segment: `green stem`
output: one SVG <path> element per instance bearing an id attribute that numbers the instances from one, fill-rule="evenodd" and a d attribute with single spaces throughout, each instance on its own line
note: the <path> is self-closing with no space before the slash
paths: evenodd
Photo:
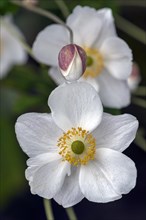
<path id="1" fill-rule="evenodd" d="M 44 199 L 44 207 L 47 219 L 48 220 L 54 220 L 53 212 L 52 209 L 51 204 L 51 200 Z"/>
<path id="2" fill-rule="evenodd" d="M 63 0 L 55 0 L 56 3 L 60 9 L 64 17 L 66 18 L 70 13 L 67 6 Z"/>
<path id="3" fill-rule="evenodd" d="M 77 218 L 73 208 L 71 206 L 70 208 L 66 208 L 66 210 L 69 220 L 77 220 Z"/>
<path id="4" fill-rule="evenodd" d="M 146 140 L 144 138 L 144 130 L 143 129 L 139 129 L 136 136 L 135 142 L 139 147 L 145 151 L 146 151 Z"/>
<path id="5" fill-rule="evenodd" d="M 115 15 L 115 16 L 117 27 L 123 31 L 137 40 L 144 44 L 146 44 L 146 32 L 140 28 L 135 25 L 131 22 L 127 20 L 119 15 Z"/>
<path id="6" fill-rule="evenodd" d="M 65 24 L 61 19 L 52 13 L 48 11 L 45 11 L 45 10 L 35 6 L 31 5 L 27 5 L 22 2 L 21 2 L 17 0 L 12 0 L 11 2 L 14 4 L 22 7 L 33 12 L 48 18 L 52 20 L 57 23 L 61 24 L 63 26 L 69 31 L 70 35 L 70 42 L 73 43 L 73 33 L 70 27 Z"/>
<path id="7" fill-rule="evenodd" d="M 140 98 L 134 97 L 132 99 L 132 103 L 134 103 L 134 104 L 144 108 L 146 108 L 146 101 Z"/>
<path id="8" fill-rule="evenodd" d="M 135 95 L 142 96 L 146 96 L 146 87 L 144 86 L 140 86 L 136 89 L 137 90 L 132 93 Z"/>

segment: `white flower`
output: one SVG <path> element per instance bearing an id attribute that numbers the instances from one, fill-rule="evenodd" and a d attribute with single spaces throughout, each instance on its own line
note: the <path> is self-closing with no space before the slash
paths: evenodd
<path id="1" fill-rule="evenodd" d="M 127 84 L 127 79 L 131 72 L 132 61 L 132 54 L 130 49 L 126 43 L 121 39 L 117 37 L 114 24 L 114 20 L 112 14 L 111 9 L 105 8 L 97 11 L 94 9 L 86 6 L 86 7 L 77 6 L 73 11 L 73 13 L 68 17 L 66 22 L 69 27 L 73 30 L 74 38 L 74 43 L 82 47 L 85 51 L 88 57 L 87 68 L 81 80 L 85 80 L 92 84 L 99 92 L 103 105 L 107 107 L 111 107 L 120 108 L 126 106 L 130 103 L 130 93 L 129 88 Z M 63 82 L 64 80 L 59 71 L 57 67 L 58 63 L 57 59 L 60 49 L 64 46 L 70 43 L 69 40 L 69 34 L 67 30 L 60 25 L 56 24 L 54 25 L 50 25 L 40 32 L 37 37 L 33 45 L 33 51 L 35 58 L 43 63 L 53 66 L 52 67 L 49 72 L 49 73 L 54 80 L 59 84 Z"/>
<path id="2" fill-rule="evenodd" d="M 136 169 L 133 161 L 122 153 L 134 139 L 138 125 L 136 118 L 131 115 L 126 114 L 118 116 L 113 116 L 109 114 L 102 114 L 102 106 L 98 95 L 95 89 L 87 83 L 82 82 L 65 84 L 60 86 L 52 92 L 49 98 L 48 103 L 51 109 L 52 114 L 32 113 L 28 113 L 19 117 L 16 123 L 16 133 L 19 143 L 23 150 L 30 158 L 27 162 L 28 167 L 26 171 L 26 177 L 29 182 L 32 194 L 37 194 L 47 199 L 54 198 L 60 204 L 65 207 L 72 206 L 81 201 L 84 197 L 93 202 L 107 202 L 119 199 L 122 195 L 127 193 L 135 186 L 136 178 Z"/>
<path id="3" fill-rule="evenodd" d="M 24 37 L 22 35 L 19 29 L 14 25 L 10 16 L 6 16 L 4 17 L 0 17 L 1 30 L 0 35 L 0 78 L 1 78 L 5 77 L 13 65 L 18 64 L 24 64 L 27 60 L 27 55 L 24 49 L 18 39 L 17 40 L 18 36 L 20 39 Z M 14 36 L 17 36 L 17 39 L 16 37 Z"/>

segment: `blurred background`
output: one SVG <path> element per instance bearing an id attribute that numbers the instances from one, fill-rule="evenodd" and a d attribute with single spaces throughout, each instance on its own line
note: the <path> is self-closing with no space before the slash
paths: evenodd
<path id="1" fill-rule="evenodd" d="M 50 112 L 47 104 L 47 100 L 50 93 L 56 86 L 48 75 L 48 67 L 42 66 L 30 57 L 26 65 L 14 66 L 9 72 L 7 76 L 0 80 L 0 134 L 0 187 L 1 211 L 0 216 L 2 220 L 46 220 L 43 204 L 43 199 L 38 196 L 31 195 L 29 187 L 24 175 L 27 157 L 22 151 L 18 144 L 15 136 L 14 127 L 17 117 L 22 114 L 28 112 Z M 118 35 L 127 42 L 133 52 L 134 60 L 138 65 L 141 76 L 141 81 L 138 88 L 133 92 L 131 105 L 123 110 L 122 108 L 122 113 L 126 112 L 136 116 L 140 123 L 138 134 L 135 141 L 125 152 L 136 164 L 138 172 L 137 185 L 131 192 L 118 201 L 105 204 L 98 204 L 89 202 L 85 199 L 74 207 L 78 220 L 146 220 L 146 152 L 145 131 L 146 125 L 145 114 L 146 104 L 145 100 L 146 94 L 146 49 L 145 47 L 146 37 L 145 33 L 146 29 L 146 1 L 144 0 L 70 0 L 63 0 L 67 6 L 70 13 L 76 5 L 87 5 L 97 9 L 105 7 L 110 7 L 113 11 Z M 1 15 L 13 14 L 14 21 L 24 35 L 27 42 L 31 47 L 37 34 L 45 27 L 53 22 L 48 19 L 12 4 L 7 0 L 1 0 L 0 5 Z M 61 0 L 40 0 L 37 5 L 44 9 L 52 12 L 65 21 L 60 5 Z M 66 220 L 68 219 L 64 209 L 52 200 L 52 204 L 55 220 Z"/>

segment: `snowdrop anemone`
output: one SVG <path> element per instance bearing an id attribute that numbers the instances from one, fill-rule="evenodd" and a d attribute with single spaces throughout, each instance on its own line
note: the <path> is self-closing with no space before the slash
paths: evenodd
<path id="1" fill-rule="evenodd" d="M 0 17 L 1 28 L 0 37 L 0 78 L 1 78 L 5 77 L 13 65 L 18 64 L 22 64 L 26 63 L 27 59 L 27 55 L 26 52 L 22 46 L 22 45 L 18 39 L 18 38 L 23 39 L 23 37 L 19 29 L 13 24 L 11 16 L 3 16 L 5 17 Z"/>
<path id="2" fill-rule="evenodd" d="M 72 29 L 73 33 L 74 44 L 81 46 L 85 51 L 87 55 L 87 66 L 86 70 L 84 74 L 80 80 L 89 82 L 99 93 L 101 99 L 104 106 L 109 107 L 119 108 L 127 106 L 130 102 L 130 90 L 127 84 L 127 79 L 131 72 L 132 62 L 132 54 L 130 49 L 126 43 L 121 39 L 117 36 L 115 28 L 114 21 L 111 10 L 112 9 L 106 8 L 96 11 L 94 8 L 77 6 L 73 9 L 73 13 L 67 18 L 66 24 Z M 55 80 L 58 85 L 64 82 L 64 78 L 60 75 L 59 70 L 57 67 L 58 63 L 58 54 L 62 47 L 70 43 L 69 38 L 69 33 L 62 25 L 54 24 L 47 27 L 39 33 L 33 45 L 33 53 L 37 60 L 45 64 L 52 66 L 49 72 L 50 76 Z"/>
<path id="3" fill-rule="evenodd" d="M 51 110 L 51 114 L 33 113 L 28 113 L 21 116 L 17 120 L 15 128 L 18 141 L 24 152 L 30 157 L 27 162 L 26 177 L 31 188 L 31 192 L 48 199 L 54 198 L 56 202 L 65 207 L 69 207 L 74 205 L 81 201 L 84 197 L 91 201 L 103 203 L 119 199 L 124 194 L 128 193 L 135 185 L 136 181 L 136 169 L 133 161 L 122 153 L 134 139 L 138 125 L 136 118 L 131 115 L 125 114 L 118 116 L 113 116 L 109 114 L 103 113 L 102 105 L 97 92 L 92 86 L 84 82 L 74 82 L 72 83 L 64 84 L 55 89 L 51 94 L 48 100 L 49 105 Z"/>

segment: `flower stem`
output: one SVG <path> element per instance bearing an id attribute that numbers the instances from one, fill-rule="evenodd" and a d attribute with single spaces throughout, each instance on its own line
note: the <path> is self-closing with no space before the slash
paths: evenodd
<path id="1" fill-rule="evenodd" d="M 70 37 L 70 42 L 73 43 L 73 33 L 70 27 L 65 24 L 59 17 L 50 12 L 35 6 L 31 5 L 27 6 L 29 5 L 24 4 L 24 3 L 17 0 L 12 0 L 11 2 L 14 4 L 22 7 L 33 12 L 46 17 L 52 20 L 57 23 L 62 25 L 63 26 L 69 31 Z"/>
<path id="2" fill-rule="evenodd" d="M 60 9 L 64 17 L 66 18 L 70 13 L 67 6 L 63 0 L 55 0 L 56 3 Z"/>
<path id="3" fill-rule="evenodd" d="M 138 130 L 136 137 L 135 142 L 139 147 L 145 151 L 146 151 L 146 142 L 144 136 L 145 136 L 144 132 L 144 128 L 143 130 L 142 128 Z"/>
<path id="4" fill-rule="evenodd" d="M 77 220 L 77 218 L 73 208 L 71 206 L 70 208 L 66 208 L 66 210 L 69 220 Z"/>
<path id="5" fill-rule="evenodd" d="M 146 108 L 146 101 L 143 99 L 135 97 L 132 98 L 132 103 L 141 107 Z"/>
<path id="6" fill-rule="evenodd" d="M 146 44 L 146 42 L 145 31 L 138 27 L 136 25 L 129 21 L 119 15 L 115 15 L 117 26 L 117 27 L 123 31 L 137 40 L 144 44 Z"/>
<path id="7" fill-rule="evenodd" d="M 142 96 L 146 96 L 146 87 L 144 86 L 139 86 L 136 90 L 136 92 L 135 90 L 133 94 L 135 95 Z"/>
<path id="8" fill-rule="evenodd" d="M 48 220 L 54 220 L 54 217 L 51 205 L 51 200 L 44 199 L 44 207 L 47 219 Z"/>

